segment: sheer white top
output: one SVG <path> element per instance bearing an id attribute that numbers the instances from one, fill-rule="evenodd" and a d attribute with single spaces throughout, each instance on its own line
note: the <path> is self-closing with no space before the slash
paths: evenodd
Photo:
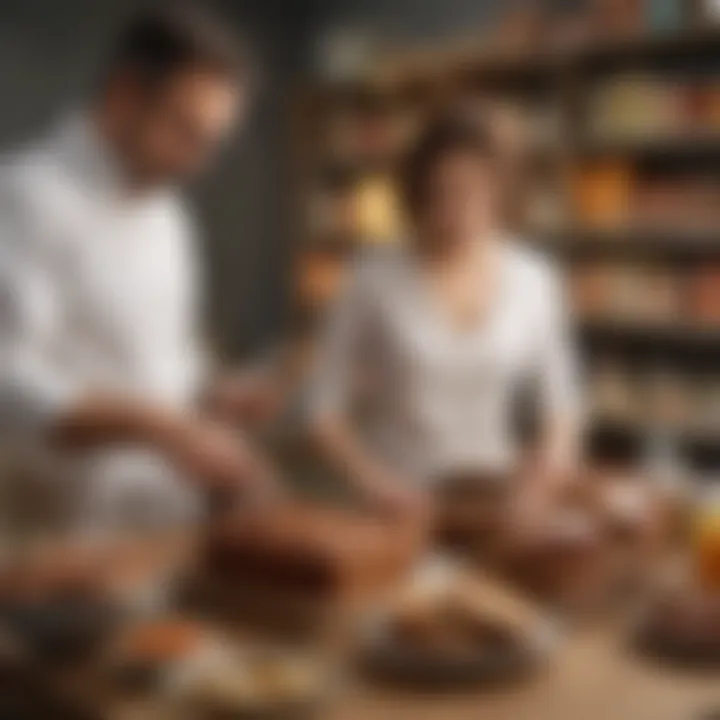
<path id="1" fill-rule="evenodd" d="M 515 462 L 517 450 L 513 429 L 513 407 L 519 388 L 533 384 L 543 416 L 579 414 L 579 396 L 575 358 L 568 314 L 559 277 L 551 263 L 533 251 L 509 239 L 501 241 L 498 282 L 488 310 L 477 324 L 461 331 L 452 327 L 432 299 L 417 260 L 409 249 L 393 251 L 389 256 L 367 258 L 358 263 L 346 288 L 330 314 L 321 342 L 311 395 L 312 415 L 331 417 L 348 412 L 357 393 L 363 392 L 371 409 L 366 438 L 373 450 L 400 471 L 425 480 L 459 468 L 507 469 Z"/>

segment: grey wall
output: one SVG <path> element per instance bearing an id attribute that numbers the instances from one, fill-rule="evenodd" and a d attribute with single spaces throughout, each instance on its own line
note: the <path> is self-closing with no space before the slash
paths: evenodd
<path id="1" fill-rule="evenodd" d="M 228 18 L 242 28 L 261 71 L 260 85 L 246 132 L 235 141 L 212 174 L 193 191 L 206 246 L 210 334 L 227 355 L 237 355 L 253 349 L 281 331 L 284 309 L 284 262 L 288 232 L 285 209 L 287 100 L 294 79 L 303 67 L 311 25 L 308 5 L 285 0 L 222 0 L 216 3 Z M 111 34 L 128 6 L 126 0 L 1 0 L 0 5 L 0 97 L 4 98 L 0 115 L 0 145 L 7 149 L 47 127 L 58 114 L 83 98 Z"/>
<path id="2" fill-rule="evenodd" d="M 253 352 L 276 340 L 282 333 L 286 314 L 290 247 L 294 234 L 290 219 L 289 165 L 290 149 L 289 117 L 292 107 L 293 90 L 304 72 L 314 25 L 309 3 L 298 0 L 223 0 L 227 15 L 235 18 L 257 56 L 259 86 L 248 126 L 212 177 L 198 189 L 200 212 L 211 241 L 208 245 L 208 257 L 212 270 L 211 279 L 217 286 L 209 294 L 212 304 L 210 315 L 219 339 L 230 355 Z"/>

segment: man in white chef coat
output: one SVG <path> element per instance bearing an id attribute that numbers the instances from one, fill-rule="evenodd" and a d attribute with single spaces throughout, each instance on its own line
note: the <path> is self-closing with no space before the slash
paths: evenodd
<path id="1" fill-rule="evenodd" d="M 195 9 L 146 10 L 130 19 L 120 34 L 91 102 L 34 145 L 6 159 L 0 171 L 0 433 L 2 458 L 14 457 L 14 480 L 3 485 L 0 524 L 19 522 L 14 503 L 25 495 L 24 509 L 45 529 L 79 527 L 97 531 L 131 518 L 155 524 L 191 515 L 197 508 L 198 487 L 259 489 L 272 483 L 263 462 L 229 427 L 214 420 L 207 407 L 222 394 L 212 387 L 197 335 L 198 292 L 191 224 L 174 186 L 201 170 L 243 113 L 247 90 L 247 77 L 224 27 Z"/>

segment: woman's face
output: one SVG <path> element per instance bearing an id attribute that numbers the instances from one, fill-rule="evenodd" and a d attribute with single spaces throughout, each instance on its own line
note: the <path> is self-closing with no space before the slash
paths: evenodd
<path id="1" fill-rule="evenodd" d="M 494 177 L 490 162 L 468 151 L 457 151 L 443 156 L 438 160 L 428 181 L 425 207 L 421 208 L 419 217 L 422 229 L 430 242 L 452 243 L 470 240 L 492 228 L 496 220 L 496 198 L 498 178 Z"/>

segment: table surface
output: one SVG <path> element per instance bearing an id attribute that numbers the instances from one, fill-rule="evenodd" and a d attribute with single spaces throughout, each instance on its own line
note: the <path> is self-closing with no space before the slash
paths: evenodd
<path id="1" fill-rule="evenodd" d="M 720 673 L 672 669 L 635 656 L 623 646 L 621 633 L 606 627 L 575 630 L 557 650 L 552 662 L 537 675 L 513 686 L 452 695 L 433 696 L 380 688 L 359 681 L 342 691 L 317 720 L 709 720 L 720 714 Z M 113 716 L 113 720 L 178 720 L 177 712 L 136 706 L 126 708 Z"/>
<path id="2" fill-rule="evenodd" d="M 332 720 L 477 720 L 677 720 L 699 720 L 714 711 L 720 714 L 720 672 L 678 671 L 637 657 L 624 646 L 621 631 L 605 627 L 574 631 L 561 645 L 549 666 L 536 676 L 514 686 L 466 695 L 421 698 L 367 688 L 358 690 L 340 706 L 327 715 Z"/>
<path id="3" fill-rule="evenodd" d="M 548 665 L 535 675 L 515 685 L 461 694 L 436 696 L 383 689 L 360 680 L 349 682 L 317 720 L 702 720 L 720 716 L 720 672 L 681 670 L 638 657 L 627 646 L 625 634 L 617 622 L 608 620 L 585 624 L 568 631 L 557 647 Z M 176 709 L 131 705 L 113 709 L 108 716 L 113 720 L 180 720 Z M 174 540 L 164 548 L 162 543 L 154 545 L 160 556 L 179 556 L 185 543 Z M 89 690 L 86 676 L 80 683 L 85 690 Z"/>

